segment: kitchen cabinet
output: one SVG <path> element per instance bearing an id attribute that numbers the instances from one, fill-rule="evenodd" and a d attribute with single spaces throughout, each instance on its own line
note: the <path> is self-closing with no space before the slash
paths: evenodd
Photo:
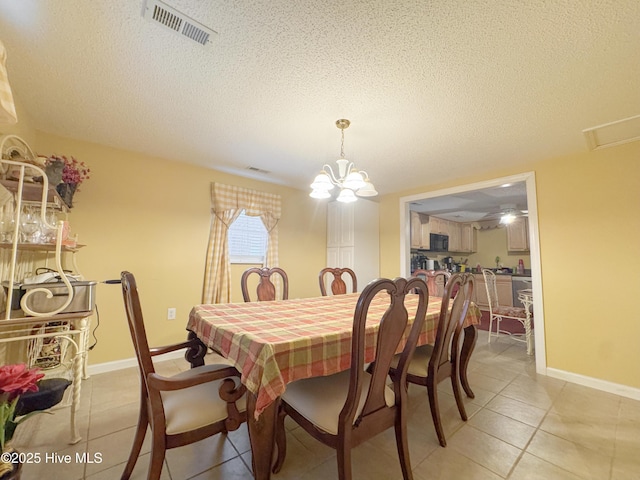
<path id="1" fill-rule="evenodd" d="M 449 244 L 448 251 L 458 253 L 474 253 L 477 249 L 476 231 L 471 223 L 462 223 L 438 219 L 435 222 L 436 227 L 441 232 L 445 232 L 449 239 L 448 246 Z M 429 217 L 432 219 L 436 219 L 436 217 Z"/>
<path id="2" fill-rule="evenodd" d="M 429 218 L 429 227 L 430 233 L 440 234 L 445 235 L 449 235 L 449 231 L 448 224 L 451 223 L 446 220 L 437 217 L 431 216 Z"/>
<path id="3" fill-rule="evenodd" d="M 430 248 L 429 227 L 429 217 L 421 213 L 414 211 L 410 211 L 410 236 L 411 248 L 415 248 L 428 250 Z"/>
<path id="4" fill-rule="evenodd" d="M 448 248 L 449 252 L 462 252 L 461 235 L 461 224 L 456 222 L 447 221 L 447 228 L 449 239 Z"/>
<path id="5" fill-rule="evenodd" d="M 529 245 L 528 219 L 525 217 L 518 217 L 511 223 L 506 226 L 507 234 L 507 250 L 510 252 L 529 252 Z"/>
<path id="6" fill-rule="evenodd" d="M 356 202 L 347 204 L 335 201 L 329 203 L 327 209 L 327 267 L 350 268 L 356 273 L 358 284 L 360 290 L 371 281 L 379 277 L 379 221 L 378 204 L 368 200 L 360 199 Z"/>
<path id="7" fill-rule="evenodd" d="M 460 224 L 461 230 L 461 248 L 460 252 L 469 253 L 475 253 L 477 250 L 477 234 L 476 230 L 471 223 L 464 223 Z"/>
<path id="8" fill-rule="evenodd" d="M 512 281 L 511 275 L 496 275 L 496 287 L 498 295 L 498 301 L 501 306 L 513 306 Z M 474 301 L 480 308 L 488 308 L 488 300 L 484 278 L 483 274 L 474 274 Z"/>

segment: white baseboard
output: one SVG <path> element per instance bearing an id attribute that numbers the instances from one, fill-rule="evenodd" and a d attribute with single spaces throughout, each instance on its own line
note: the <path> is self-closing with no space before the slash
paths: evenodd
<path id="1" fill-rule="evenodd" d="M 546 373 L 548 376 L 614 394 L 622 396 L 636 400 L 640 400 L 640 389 L 599 379 L 552 368 L 547 368 Z M 88 373 L 91 375 L 110 372 L 133 367 L 137 367 L 137 361 L 135 357 L 127 359 L 103 363 L 88 366 Z M 184 351 L 177 351 L 163 355 L 164 359 L 182 358 L 184 355 Z"/>
<path id="2" fill-rule="evenodd" d="M 136 357 L 132 358 L 109 362 L 102 363 L 88 366 L 88 374 L 92 375 L 110 372 L 119 370 L 138 366 Z M 184 350 L 178 350 L 180 351 L 171 352 L 155 358 L 169 359 L 178 358 L 184 358 Z"/>
<path id="3" fill-rule="evenodd" d="M 585 376 L 553 368 L 546 368 L 546 374 L 551 377 L 556 378 L 610 393 L 640 401 L 640 389 L 603 380 Z"/>

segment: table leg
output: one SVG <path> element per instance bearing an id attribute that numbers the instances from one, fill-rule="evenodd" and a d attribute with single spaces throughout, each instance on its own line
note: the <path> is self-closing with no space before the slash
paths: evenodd
<path id="1" fill-rule="evenodd" d="M 190 363 L 192 368 L 205 365 L 204 358 L 207 352 L 207 347 L 200 341 L 198 341 L 196 346 L 188 348 L 185 354 L 185 360 Z M 188 340 L 198 338 L 194 332 L 190 331 L 188 333 Z"/>
<path id="2" fill-rule="evenodd" d="M 256 395 L 251 392 L 247 391 L 247 419 L 250 441 L 252 452 L 252 466 L 255 480 L 266 480 L 270 479 L 274 447 L 275 424 L 277 409 L 277 402 L 272 402 L 260 415 L 258 419 L 255 419 Z"/>
<path id="3" fill-rule="evenodd" d="M 468 381 L 467 372 L 468 367 L 471 355 L 475 347 L 477 339 L 477 328 L 475 325 L 471 325 L 464 328 L 464 335 L 461 353 L 460 364 L 460 370 L 459 374 L 462 386 L 467 396 L 471 398 L 475 398 L 475 395 L 471 389 Z"/>

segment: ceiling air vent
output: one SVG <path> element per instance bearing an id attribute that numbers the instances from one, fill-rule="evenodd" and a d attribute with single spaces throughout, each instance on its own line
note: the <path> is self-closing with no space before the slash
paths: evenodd
<path id="1" fill-rule="evenodd" d="M 218 33 L 194 20 L 170 6 L 159 0 L 145 0 L 143 6 L 143 15 L 146 19 L 157 23 L 196 42 L 204 46 L 211 45 L 211 37 Z"/>
<path id="2" fill-rule="evenodd" d="M 585 136 L 590 150 L 597 150 L 602 148 L 609 147 L 640 140 L 640 115 L 631 117 L 605 124 L 583 130 Z"/>
<path id="3" fill-rule="evenodd" d="M 253 172 L 265 174 L 270 174 L 271 172 L 260 168 L 251 166 L 247 166 L 246 169 L 251 171 Z"/>

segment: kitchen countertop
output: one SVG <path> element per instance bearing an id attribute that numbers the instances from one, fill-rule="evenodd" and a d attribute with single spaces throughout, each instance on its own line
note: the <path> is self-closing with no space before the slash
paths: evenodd
<path id="1" fill-rule="evenodd" d="M 531 276 L 530 269 L 529 271 L 525 270 L 525 273 L 520 274 L 516 273 L 500 272 L 493 271 L 496 276 L 506 276 L 519 277 L 530 278 Z M 474 271 L 473 273 L 477 275 L 482 275 L 482 273 L 479 273 Z"/>

